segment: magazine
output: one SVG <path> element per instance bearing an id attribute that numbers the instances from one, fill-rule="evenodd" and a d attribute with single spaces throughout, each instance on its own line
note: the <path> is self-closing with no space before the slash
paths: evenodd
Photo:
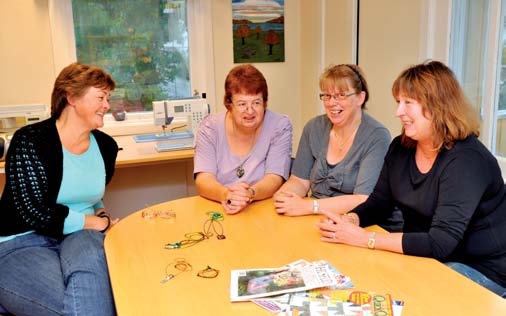
<path id="1" fill-rule="evenodd" d="M 231 277 L 230 296 L 232 302 L 250 300 L 255 298 L 278 295 L 291 292 L 304 291 L 317 288 L 336 286 L 338 283 L 338 279 L 330 268 L 330 264 L 325 261 L 309 262 L 303 260 L 299 260 L 280 268 L 236 270 L 231 270 Z"/>
<path id="2" fill-rule="evenodd" d="M 404 305 L 403 301 L 396 301 L 388 294 L 383 294 L 354 290 L 339 290 L 318 289 L 309 291 L 290 294 L 290 298 L 282 301 L 277 301 L 277 306 L 283 311 L 274 311 L 279 316 L 290 316 L 299 315 L 314 316 L 318 315 L 335 316 L 374 316 L 378 315 L 391 316 L 400 316 Z"/>

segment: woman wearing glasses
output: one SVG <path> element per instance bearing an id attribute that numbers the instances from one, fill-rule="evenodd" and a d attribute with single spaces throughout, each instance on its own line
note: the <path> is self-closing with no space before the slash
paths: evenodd
<path id="1" fill-rule="evenodd" d="M 221 202 L 227 214 L 235 214 L 246 208 L 252 201 L 270 198 L 273 194 L 289 176 L 290 163 L 292 148 L 292 127 L 289 118 L 285 115 L 275 113 L 267 109 L 268 91 L 266 80 L 260 71 L 253 66 L 248 64 L 234 67 L 227 76 L 225 83 L 225 91 L 224 102 L 227 111 L 208 116 L 201 123 L 197 137 L 194 161 L 194 174 L 198 191 L 202 197 Z"/>
<path id="2" fill-rule="evenodd" d="M 367 201 L 353 210 L 345 217 L 323 212 L 327 218 L 318 224 L 323 241 L 379 249 L 416 256 L 431 257 L 446 263 L 451 268 L 506 299 L 506 189 L 497 160 L 479 140 L 479 119 L 463 92 L 453 72 L 441 62 L 432 61 L 409 67 L 400 74 L 392 86 L 392 93 L 397 102 L 396 115 L 402 123 L 402 133 L 392 141 L 377 184 Z M 389 234 L 368 232 L 362 228 L 376 223 L 390 214 L 395 207 L 399 208 L 404 216 L 403 232 Z"/>
<path id="3" fill-rule="evenodd" d="M 275 194 L 275 206 L 278 213 L 290 216 L 317 214 L 321 208 L 341 214 L 345 213 L 364 201 L 372 191 L 377 180 L 390 140 L 389 130 L 363 111 L 369 96 L 368 86 L 362 71 L 357 65 L 348 64 L 328 67 L 320 77 L 320 97 L 325 107 L 326 114 L 311 119 L 304 128 L 289 180 Z M 303 199 L 310 191 L 315 200 Z"/>

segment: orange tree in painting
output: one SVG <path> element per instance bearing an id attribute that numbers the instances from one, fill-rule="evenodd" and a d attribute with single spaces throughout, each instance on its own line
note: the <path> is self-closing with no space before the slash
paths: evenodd
<path id="1" fill-rule="evenodd" d="M 258 40 L 260 36 L 261 31 L 262 33 L 262 28 L 260 26 L 256 26 L 254 30 L 253 31 L 254 34 L 256 34 L 256 39 Z"/>
<path id="2" fill-rule="evenodd" d="M 264 43 L 269 46 L 269 55 L 272 55 L 272 52 L 273 46 L 280 43 L 280 39 L 278 35 L 273 30 L 269 30 L 266 35 L 264 39 Z"/>
<path id="3" fill-rule="evenodd" d="M 245 45 L 245 38 L 249 36 L 250 32 L 250 27 L 247 25 L 242 25 L 237 28 L 236 35 L 237 37 L 241 38 L 241 44 L 244 45 Z"/>

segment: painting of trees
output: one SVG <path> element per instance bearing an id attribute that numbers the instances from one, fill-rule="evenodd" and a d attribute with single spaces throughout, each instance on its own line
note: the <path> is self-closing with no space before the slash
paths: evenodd
<path id="1" fill-rule="evenodd" d="M 234 63 L 276 62 L 285 62 L 285 49 L 284 4 L 285 0 L 232 0 L 232 18 L 233 47 Z"/>

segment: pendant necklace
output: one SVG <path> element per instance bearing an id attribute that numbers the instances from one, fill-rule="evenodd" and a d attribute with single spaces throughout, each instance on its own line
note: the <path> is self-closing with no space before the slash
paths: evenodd
<path id="1" fill-rule="evenodd" d="M 339 145 L 338 146 L 338 150 L 341 151 L 342 151 L 344 147 L 349 141 L 356 133 L 358 129 L 360 126 L 360 124 L 358 124 L 358 125 L 352 133 Z M 336 139 L 340 139 L 339 138 L 335 130 L 333 129 L 332 128 L 332 133 Z"/>
<path id="2" fill-rule="evenodd" d="M 252 150 L 254 146 L 254 142 L 256 137 L 254 137 L 253 145 L 247 158 L 236 168 L 236 175 L 238 178 L 242 178 L 244 176 L 245 172 L 244 168 L 243 167 L 246 162 L 247 162 L 251 155 L 251 150 Z M 233 121 L 232 120 L 232 125 L 233 133 L 234 137 L 236 135 L 235 130 L 235 125 Z"/>
<path id="3" fill-rule="evenodd" d="M 245 169 L 244 171 L 243 165 L 246 163 L 250 156 L 248 156 L 238 167 L 236 170 L 236 174 L 238 178 L 241 178 L 245 173 Z"/>

